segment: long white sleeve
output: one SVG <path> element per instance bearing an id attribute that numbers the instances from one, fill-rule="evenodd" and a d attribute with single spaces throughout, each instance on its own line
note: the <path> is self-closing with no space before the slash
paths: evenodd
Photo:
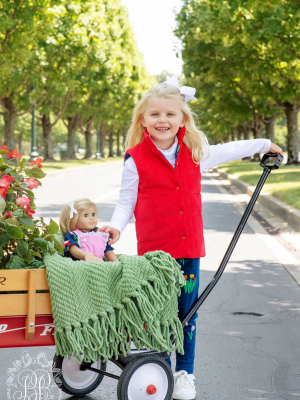
<path id="1" fill-rule="evenodd" d="M 257 139 L 251 140 L 238 141 L 209 146 L 209 154 L 207 157 L 208 149 L 204 152 L 204 156 L 200 163 L 200 168 L 202 172 L 212 167 L 231 161 L 250 156 L 256 153 L 268 152 L 270 149 L 271 141 L 267 139 Z M 122 233 L 132 216 L 136 206 L 139 182 L 139 177 L 135 162 L 131 156 L 125 163 L 122 176 L 120 195 L 119 199 L 110 222 L 110 226 L 118 229 Z M 162 152 L 166 158 L 175 167 L 175 155 L 177 144 L 176 139 L 175 142 L 171 147 L 171 148 Z"/>
<path id="2" fill-rule="evenodd" d="M 209 146 L 209 155 L 207 156 L 208 151 L 206 150 L 200 163 L 200 168 L 202 172 L 208 169 L 221 164 L 232 161 L 242 158 L 250 156 L 256 153 L 260 153 L 269 152 L 271 145 L 271 141 L 268 139 L 254 139 L 250 140 L 246 140 L 230 142 L 223 144 L 213 145 Z"/>
<path id="3" fill-rule="evenodd" d="M 120 196 L 117 204 L 114 211 L 112 218 L 110 222 L 110 226 L 115 228 L 119 230 L 121 234 L 132 217 L 136 205 L 137 199 L 139 181 L 139 177 L 135 162 L 131 156 L 130 158 L 126 160 L 123 170 L 121 184 Z"/>

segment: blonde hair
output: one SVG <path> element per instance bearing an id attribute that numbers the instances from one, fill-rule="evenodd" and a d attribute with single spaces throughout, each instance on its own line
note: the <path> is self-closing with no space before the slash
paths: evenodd
<path id="1" fill-rule="evenodd" d="M 70 209 L 69 205 L 65 206 L 60 215 L 59 220 L 59 226 L 61 231 L 64 237 L 68 232 L 69 232 L 73 231 L 76 227 L 76 225 L 78 220 L 79 212 L 83 210 L 85 210 L 91 207 L 94 207 L 96 213 L 98 214 L 98 212 L 96 204 L 88 199 L 79 199 L 74 201 L 74 207 L 78 212 L 76 215 L 75 212 L 72 218 L 70 218 L 70 213 L 71 207 Z"/>
<path id="2" fill-rule="evenodd" d="M 144 132 L 144 128 L 142 124 L 142 118 L 147 108 L 149 99 L 153 97 L 163 97 L 176 100 L 180 105 L 185 121 L 186 133 L 182 142 L 191 150 L 193 160 L 197 165 L 200 161 L 203 155 L 203 149 L 209 144 L 206 135 L 200 130 L 197 127 L 194 120 L 195 115 L 188 106 L 184 98 L 175 87 L 161 84 L 158 85 L 153 86 L 136 105 L 133 112 L 132 122 L 127 134 L 125 145 L 126 150 L 131 148 L 143 141 Z"/>

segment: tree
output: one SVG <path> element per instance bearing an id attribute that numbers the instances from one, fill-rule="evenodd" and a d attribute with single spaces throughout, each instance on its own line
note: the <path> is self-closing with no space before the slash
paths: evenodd
<path id="1" fill-rule="evenodd" d="M 230 1 L 219 2 L 215 0 L 204 1 L 186 0 L 178 18 L 178 24 L 177 35 L 182 39 L 183 47 L 184 71 L 188 81 L 193 79 L 202 94 L 215 100 L 211 108 L 221 108 L 223 104 L 228 109 L 224 101 L 229 95 L 244 105 L 244 111 L 240 114 L 240 108 L 233 109 L 231 113 L 237 116 L 234 121 L 251 113 L 252 129 L 255 137 L 259 136 L 264 123 L 278 114 L 278 108 L 284 109 L 287 116 L 289 135 L 291 143 L 288 162 L 293 164 L 297 159 L 299 147 L 296 119 L 300 93 L 300 88 L 298 80 L 299 68 L 295 62 L 299 54 L 297 44 L 299 40 L 298 23 L 299 11 L 295 2 L 291 1 L 272 0 L 271 2 L 259 1 Z M 289 18 L 289 24 L 282 23 L 283 18 Z M 241 125 L 248 124 L 249 116 Z M 291 32 L 292 39 L 288 40 Z M 222 102 L 219 106 L 215 102 Z M 285 45 L 279 44 L 283 41 Z"/>

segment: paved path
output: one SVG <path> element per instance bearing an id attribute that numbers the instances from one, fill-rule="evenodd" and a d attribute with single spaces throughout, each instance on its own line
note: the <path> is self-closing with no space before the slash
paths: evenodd
<path id="1" fill-rule="evenodd" d="M 275 400 L 284 399 L 300 399 L 300 317 L 300 292 L 299 287 L 263 240 L 247 225 L 228 266 L 220 281 L 200 310 L 198 319 L 197 352 L 195 370 L 198 400 L 228 400 L 261 399 Z M 117 162 L 97 169 L 55 176 L 44 179 L 43 187 L 38 189 L 37 195 L 38 215 L 57 219 L 61 208 L 69 201 L 85 196 L 97 201 L 99 207 L 101 224 L 108 222 L 118 197 L 119 184 L 121 176 L 121 163 Z M 217 181 L 212 180 L 209 174 L 203 174 L 203 185 L 204 219 L 207 255 L 201 262 L 201 288 L 203 289 L 212 277 L 222 258 L 241 216 L 231 202 L 231 198 L 220 192 Z M 19 360 L 23 351 L 28 351 L 31 357 L 35 357 L 43 351 L 51 361 L 54 351 L 53 346 L 42 348 L 17 348 L 0 350 L 0 399 L 7 399 L 7 368 L 12 366 L 14 361 Z M 91 394 L 84 398 L 92 400 L 115 400 L 117 382 L 105 377 L 103 383 Z M 115 247 L 118 253 L 136 254 L 136 245 L 133 220 L 131 221 L 120 240 Z M 235 313 L 256 313 L 262 316 Z M 113 365 L 109 370 L 117 372 Z M 71 398 L 64 394 L 63 399 Z"/>

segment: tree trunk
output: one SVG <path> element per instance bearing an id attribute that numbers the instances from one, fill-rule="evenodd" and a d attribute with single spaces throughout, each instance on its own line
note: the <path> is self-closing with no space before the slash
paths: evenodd
<path id="1" fill-rule="evenodd" d="M 15 127 L 16 117 L 15 107 L 12 100 L 9 98 L 4 97 L 3 102 L 4 108 L 3 112 L 4 122 L 4 142 L 3 144 L 7 145 L 8 150 L 11 151 L 15 148 L 15 138 L 14 131 Z"/>
<path id="2" fill-rule="evenodd" d="M 75 148 L 75 137 L 76 131 L 78 127 L 78 115 L 77 113 L 72 116 L 68 116 L 67 118 L 68 124 L 67 122 L 68 136 L 68 142 L 67 155 L 68 159 L 76 159 L 75 151 L 74 146 Z"/>
<path id="3" fill-rule="evenodd" d="M 287 143 L 288 157 L 287 164 L 291 165 L 292 164 L 299 164 L 298 157 L 299 159 L 299 142 L 298 119 L 298 115 L 300 107 L 299 105 L 295 106 L 296 105 L 289 103 L 285 103 L 285 111 L 287 118 L 287 128 L 288 132 L 287 137 Z"/>
<path id="4" fill-rule="evenodd" d="M 250 139 L 250 135 L 251 131 L 249 128 L 245 128 L 243 134 L 244 132 L 244 140 L 248 140 Z M 251 160 L 251 158 L 249 155 L 248 157 L 244 157 L 243 160 Z"/>
<path id="5" fill-rule="evenodd" d="M 23 131 L 21 131 L 18 137 L 18 151 L 21 155 L 22 154 L 22 150 L 23 136 Z"/>
<path id="6" fill-rule="evenodd" d="M 235 132 L 231 132 L 231 141 L 234 141 L 235 139 Z"/>
<path id="7" fill-rule="evenodd" d="M 237 128 L 237 134 L 238 140 L 243 140 L 243 131 L 240 127 L 238 130 Z"/>
<path id="8" fill-rule="evenodd" d="M 272 141 L 270 142 L 275 142 L 275 124 L 277 117 L 277 115 L 274 116 L 270 117 L 269 117 L 265 119 L 264 124 L 265 122 L 266 133 L 266 137 Z"/>
<path id="9" fill-rule="evenodd" d="M 100 152 L 102 157 L 104 157 L 104 149 L 105 139 L 106 133 L 104 129 L 101 129 L 100 134 Z"/>
<path id="10" fill-rule="evenodd" d="M 121 156 L 120 143 L 120 133 L 118 130 L 117 135 L 117 156 Z"/>
<path id="11" fill-rule="evenodd" d="M 44 114 L 42 117 L 43 140 L 44 144 L 44 160 L 42 161 L 54 161 L 53 153 L 52 134 L 52 126 L 50 121 L 50 117 L 48 114 Z"/>
<path id="12" fill-rule="evenodd" d="M 86 153 L 84 158 L 87 159 L 87 158 L 91 158 L 92 154 L 92 133 L 91 133 L 93 125 L 93 122 L 88 122 L 86 126 L 86 130 L 84 132 L 86 144 Z"/>
<path id="13" fill-rule="evenodd" d="M 113 149 L 113 132 L 110 132 L 109 137 L 109 157 L 113 157 L 114 156 Z"/>
<path id="14" fill-rule="evenodd" d="M 261 137 L 263 125 L 259 123 L 261 122 L 257 120 L 259 119 L 255 119 L 253 128 L 252 129 L 254 136 L 255 140 L 256 139 Z M 252 161 L 256 162 L 260 161 L 260 155 L 259 153 L 255 153 Z"/>

